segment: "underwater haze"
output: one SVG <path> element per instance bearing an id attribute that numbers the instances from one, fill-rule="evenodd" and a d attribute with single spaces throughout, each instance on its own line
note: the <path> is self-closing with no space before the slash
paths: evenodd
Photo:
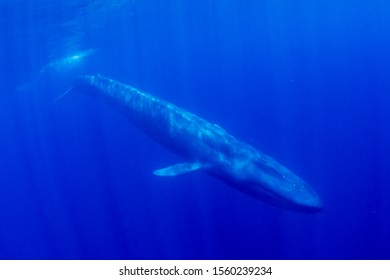
<path id="1" fill-rule="evenodd" d="M 97 1 L 0 0 L 0 259 L 390 259 L 390 2 L 382 0 L 365 1 L 209 0 L 147 0 Z M 173 177 L 154 176 L 153 171 L 185 161 L 180 155 L 171 152 L 143 133 L 125 117 L 97 98 L 72 89 L 73 82 L 78 76 L 99 74 L 106 76 L 162 98 L 223 128 L 236 137 L 270 156 L 307 181 L 321 198 L 324 208 L 321 213 L 302 213 L 278 208 L 236 190 L 220 180 L 200 171 Z"/>

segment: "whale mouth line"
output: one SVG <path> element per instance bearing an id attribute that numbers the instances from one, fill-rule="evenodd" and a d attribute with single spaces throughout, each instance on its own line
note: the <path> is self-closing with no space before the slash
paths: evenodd
<path id="1" fill-rule="evenodd" d="M 261 191 L 263 198 L 259 198 L 270 204 L 271 204 L 277 207 L 283 208 L 289 210 L 294 210 L 302 212 L 313 213 L 317 213 L 323 211 L 323 206 L 318 196 L 312 196 L 311 198 L 303 200 L 295 200 L 285 195 L 282 195 L 275 191 L 261 184 Z M 307 203 L 312 202 L 314 203 Z"/>

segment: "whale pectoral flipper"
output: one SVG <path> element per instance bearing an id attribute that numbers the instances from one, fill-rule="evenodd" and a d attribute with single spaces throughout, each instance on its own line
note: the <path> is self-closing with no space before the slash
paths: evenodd
<path id="1" fill-rule="evenodd" d="M 176 164 L 165 168 L 159 169 L 154 171 L 153 174 L 159 176 L 175 176 L 184 174 L 198 170 L 202 168 L 202 164 L 198 162 L 185 162 L 187 163 Z"/>

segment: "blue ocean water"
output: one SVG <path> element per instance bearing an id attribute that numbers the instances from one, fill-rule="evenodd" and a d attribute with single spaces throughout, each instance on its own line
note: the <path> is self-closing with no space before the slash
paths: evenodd
<path id="1" fill-rule="evenodd" d="M 183 0 L 61 1 L 2 0 L 0 8 L 0 259 L 390 259 L 390 128 L 390 2 L 381 0 L 363 1 L 207 0 L 190 1 Z M 182 161 L 181 157 L 166 150 L 135 127 L 125 118 L 99 100 L 73 92 L 55 99 L 70 88 L 75 77 L 86 74 L 101 74 L 131 85 L 165 99 L 225 128 L 230 133 L 276 159 L 310 183 L 323 199 L 324 211 L 317 214 L 297 213 L 273 207 L 237 191 L 209 175 L 199 172 L 171 178 L 153 176 L 153 171 Z"/>

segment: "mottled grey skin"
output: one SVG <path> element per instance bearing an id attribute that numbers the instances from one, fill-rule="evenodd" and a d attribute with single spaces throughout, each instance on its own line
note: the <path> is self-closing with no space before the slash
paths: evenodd
<path id="1" fill-rule="evenodd" d="M 139 128 L 165 146 L 183 156 L 187 163 L 181 164 L 155 171 L 154 174 L 161 176 L 173 176 L 190 172 L 199 169 L 219 178 L 236 189 L 275 206 L 286 209 L 307 212 L 318 212 L 322 210 L 322 203 L 319 197 L 308 184 L 281 164 L 247 144 L 242 142 L 231 135 L 217 125 L 211 123 L 170 103 L 132 87 L 98 75 L 99 76 L 81 76 L 75 83 L 74 88 L 100 97 L 124 114 Z"/>

